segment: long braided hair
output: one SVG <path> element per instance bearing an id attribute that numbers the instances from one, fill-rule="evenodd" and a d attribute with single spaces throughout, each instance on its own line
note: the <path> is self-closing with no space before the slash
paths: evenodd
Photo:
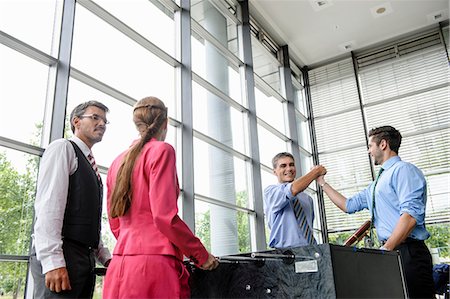
<path id="1" fill-rule="evenodd" d="M 112 218 L 123 216 L 130 208 L 132 200 L 132 174 L 135 162 L 145 144 L 158 134 L 164 134 L 161 132 L 163 125 L 167 119 L 167 109 L 162 101 L 155 97 L 146 97 L 136 103 L 133 113 L 133 120 L 141 136 L 140 141 L 131 147 L 127 154 L 126 154 L 118 171 L 115 186 L 111 198 L 109 213 Z"/>

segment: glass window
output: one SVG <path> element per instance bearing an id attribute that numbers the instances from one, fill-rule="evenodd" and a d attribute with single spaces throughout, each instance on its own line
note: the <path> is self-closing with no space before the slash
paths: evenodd
<path id="1" fill-rule="evenodd" d="M 215 95 L 209 92 L 194 82 L 193 85 L 193 125 L 194 129 L 199 131 L 232 148 L 243 153 L 248 153 L 247 147 L 246 136 L 245 114 L 235 109 Z"/>
<path id="2" fill-rule="evenodd" d="M 146 96 L 156 96 L 165 102 L 169 109 L 169 116 L 176 117 L 175 100 L 175 69 L 106 23 L 86 10 L 78 4 L 75 22 L 72 61 L 73 67 L 138 100 Z"/>
<path id="3" fill-rule="evenodd" d="M 306 102 L 303 91 L 303 87 L 302 89 L 297 88 L 294 84 L 293 86 L 294 90 L 294 100 L 295 106 L 298 111 L 305 116 L 309 115 L 308 114 L 306 106 Z"/>
<path id="4" fill-rule="evenodd" d="M 196 138 L 194 138 L 194 183 L 195 193 L 201 195 L 209 197 L 235 205 L 240 205 L 244 207 L 248 207 L 248 179 L 246 162 L 218 148 Z M 242 195 L 242 200 L 238 201 L 239 195 Z"/>
<path id="5" fill-rule="evenodd" d="M 239 53 L 238 47 L 237 26 L 235 22 L 231 18 L 227 16 L 225 10 L 234 15 L 237 9 L 235 5 L 229 1 L 218 1 L 212 2 L 208 0 L 191 0 L 191 17 L 227 48 L 237 57 Z"/>
<path id="6" fill-rule="evenodd" d="M 299 144 L 301 147 L 309 152 L 312 152 L 311 145 L 311 141 L 309 123 L 308 121 L 301 118 L 297 115 L 296 118 L 297 129 L 298 139 Z"/>
<path id="7" fill-rule="evenodd" d="M 288 151 L 288 144 L 284 141 L 272 133 L 262 126 L 258 125 L 257 127 L 258 131 L 258 136 L 260 155 L 260 159 L 261 163 L 271 168 L 272 168 L 272 159 L 276 154 L 280 152 L 284 152 Z"/>
<path id="8" fill-rule="evenodd" d="M 254 73 L 258 76 L 269 85 L 277 92 L 284 96 L 281 88 L 280 71 L 281 66 L 276 57 L 265 48 L 258 39 L 256 39 L 252 34 L 251 38 L 252 48 L 253 61 Z"/>
<path id="9" fill-rule="evenodd" d="M 44 110 L 46 105 L 47 89 L 47 82 L 49 75 L 49 67 L 29 58 L 0 44 L 0 79 L 1 83 L 0 96 L 0 101 L 3 113 L 0 119 L 0 136 L 39 146 L 41 145 L 42 132 L 42 128 L 44 120 Z"/>
<path id="10" fill-rule="evenodd" d="M 28 266 L 26 261 L 22 262 L 16 262 L 2 261 L 0 269 L 0 276 L 1 278 L 0 283 L 0 287 L 1 297 L 6 298 L 27 298 L 24 292 L 25 292 L 27 274 L 27 270 Z"/>
<path id="11" fill-rule="evenodd" d="M 272 96 L 268 95 L 258 88 L 255 88 L 255 92 L 256 112 L 257 116 L 282 133 L 286 134 L 285 108 L 283 103 L 278 100 Z"/>
<path id="12" fill-rule="evenodd" d="M 297 167 L 297 176 L 302 176 L 309 172 L 313 166 L 313 162 L 312 155 L 308 153 L 304 153 L 301 149 L 300 151 L 300 159 L 301 159 L 300 163 L 300 167 L 298 166 Z M 315 183 L 313 183 L 309 186 L 315 189 Z M 297 162 L 296 164 L 297 166 L 299 164 Z"/>
<path id="13" fill-rule="evenodd" d="M 0 254 L 15 255 L 28 255 L 30 244 L 30 237 L 32 229 L 32 223 L 34 212 L 33 208 L 39 160 L 39 157 L 3 147 L 0 147 Z M 0 268 L 4 268 L 3 264 Z"/>
<path id="14" fill-rule="evenodd" d="M 192 65 L 193 71 L 207 81 L 213 86 L 239 103 L 242 104 L 242 100 L 240 86 L 240 76 L 238 67 L 232 64 L 209 42 L 197 36 L 193 36 L 191 39 L 192 45 Z M 207 67 L 209 66 L 215 66 L 213 67 Z"/>
<path id="15" fill-rule="evenodd" d="M 111 0 L 95 0 L 98 4 L 132 28 L 147 39 L 174 57 L 175 53 L 175 24 L 173 18 L 173 12 L 167 13 L 167 8 L 163 11 L 151 2 L 147 0 L 109 1 Z"/>
<path id="16" fill-rule="evenodd" d="M 247 213 L 196 200 L 195 203 L 195 213 L 196 225 L 195 233 L 207 248 L 213 254 L 218 256 L 249 252 L 251 251 L 249 216 Z"/>
<path id="17" fill-rule="evenodd" d="M 12 1 L 0 1 L 0 30 L 48 54 L 52 54 L 55 58 L 57 55 L 57 50 L 59 42 L 59 29 L 61 25 L 61 17 L 62 5 L 57 5 L 57 0 L 36 1 L 18 0 Z M 56 37 L 53 42 L 54 35 Z"/>

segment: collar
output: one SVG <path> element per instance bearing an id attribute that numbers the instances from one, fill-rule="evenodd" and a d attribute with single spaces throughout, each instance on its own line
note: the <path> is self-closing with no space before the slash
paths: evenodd
<path id="1" fill-rule="evenodd" d="M 74 136 L 69 139 L 74 142 L 80 149 L 86 157 L 91 153 L 91 151 L 87 145 L 79 138 L 76 136 Z"/>
<path id="2" fill-rule="evenodd" d="M 385 170 L 389 169 L 391 167 L 396 163 L 402 160 L 401 159 L 398 155 L 393 157 L 392 157 L 387 160 L 382 164 L 381 168 L 383 168 Z"/>

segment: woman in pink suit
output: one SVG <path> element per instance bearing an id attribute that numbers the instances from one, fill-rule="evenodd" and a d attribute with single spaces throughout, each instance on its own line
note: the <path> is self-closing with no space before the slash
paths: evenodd
<path id="1" fill-rule="evenodd" d="M 207 251 L 201 242 L 178 216 L 177 200 L 179 193 L 179 187 L 176 169 L 175 152 L 172 146 L 164 142 L 168 126 L 167 109 L 162 101 L 154 97 L 147 97 L 136 103 L 133 114 L 133 120 L 141 138 L 133 142 L 130 148 L 116 158 L 109 169 L 107 178 L 109 219 L 112 232 L 117 240 L 112 259 L 109 265 L 104 283 L 103 298 L 186 298 L 191 296 L 188 281 L 189 274 L 182 262 L 183 254 L 201 268 L 210 271 L 218 266 L 216 258 Z"/>

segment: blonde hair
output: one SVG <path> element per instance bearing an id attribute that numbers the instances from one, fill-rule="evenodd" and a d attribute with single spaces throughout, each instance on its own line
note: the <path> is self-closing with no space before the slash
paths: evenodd
<path id="1" fill-rule="evenodd" d="M 132 146 L 125 156 L 118 171 L 114 188 L 111 198 L 109 212 L 111 217 L 114 218 L 122 216 L 127 212 L 131 205 L 132 199 L 132 174 L 135 163 L 144 145 L 151 140 L 151 138 L 155 137 L 167 119 L 167 109 L 162 101 L 155 97 L 147 97 L 135 103 L 133 114 L 133 120 L 137 129 L 141 133 L 141 138 L 139 142 Z"/>

